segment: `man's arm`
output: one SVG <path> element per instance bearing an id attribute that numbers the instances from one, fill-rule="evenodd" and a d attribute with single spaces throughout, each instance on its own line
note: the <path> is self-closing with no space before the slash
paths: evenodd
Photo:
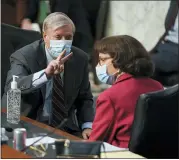
<path id="1" fill-rule="evenodd" d="M 168 33 L 168 32 L 174 24 L 176 18 L 178 13 L 178 4 L 176 3 L 179 3 L 178 1 L 171 1 L 170 4 L 165 20 L 165 31 L 162 36 L 161 36 L 159 40 L 156 44 L 151 50 L 151 51 L 148 52 L 151 53 L 155 53 L 156 50 L 159 44 L 162 43 L 162 42 L 165 38 Z"/>
<path id="2" fill-rule="evenodd" d="M 93 97 L 91 91 L 89 80 L 88 64 L 86 59 L 86 63 L 84 69 L 84 73 L 82 82 L 80 88 L 79 94 L 75 102 L 75 104 L 77 107 L 77 118 L 82 129 L 88 128 L 92 128 L 91 127 L 94 117 L 93 99 Z"/>
<path id="3" fill-rule="evenodd" d="M 27 0 L 27 6 L 26 8 L 27 12 L 24 18 L 21 23 L 21 27 L 22 29 L 26 29 L 31 30 L 32 28 L 32 23 L 37 20 L 39 8 L 40 2 L 39 0 Z"/>
<path id="4" fill-rule="evenodd" d="M 27 63 L 23 55 L 21 54 L 13 54 L 10 58 L 11 68 L 8 73 L 7 76 L 5 88 L 5 94 L 10 89 L 12 80 L 12 76 L 15 75 L 20 77 L 17 80 L 18 88 L 21 90 L 22 94 L 26 94 L 30 93 L 34 91 L 40 87 L 48 81 L 47 77 L 45 80 L 46 74 L 44 78 L 43 73 L 43 71 L 38 72 L 34 74 L 33 75 L 27 65 Z M 39 84 L 38 82 L 38 78 L 42 80 L 40 82 Z M 37 85 L 33 85 L 33 83 L 35 84 Z M 37 83 L 34 82 L 36 82 L 37 80 Z M 38 83 L 38 85 L 36 84 Z M 37 76 L 34 76 L 35 75 Z"/>
<path id="5" fill-rule="evenodd" d="M 23 18 L 30 19 L 32 23 L 33 22 L 37 19 L 37 18 L 39 7 L 40 1 L 38 0 L 27 0 L 27 12 L 26 17 Z"/>
<path id="6" fill-rule="evenodd" d="M 11 67 L 10 71 L 8 72 L 5 89 L 5 94 L 10 89 L 12 80 L 12 75 L 15 75 L 20 77 L 17 79 L 17 83 L 18 87 L 21 91 L 22 94 L 27 94 L 32 92 L 39 88 L 51 79 L 53 75 L 61 73 L 63 69 L 61 69 L 64 64 L 72 55 L 72 53 L 71 53 L 66 56 L 65 55 L 65 49 L 59 56 L 56 60 L 52 60 L 49 64 L 46 69 L 43 70 L 36 73 L 32 74 L 27 62 L 24 56 L 18 51 L 16 52 L 10 57 Z"/>

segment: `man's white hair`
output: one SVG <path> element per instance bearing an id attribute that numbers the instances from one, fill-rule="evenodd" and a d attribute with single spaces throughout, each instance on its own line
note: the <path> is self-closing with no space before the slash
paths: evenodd
<path id="1" fill-rule="evenodd" d="M 70 25 L 72 26 L 72 30 L 74 34 L 75 32 L 75 26 L 72 20 L 65 14 L 61 12 L 56 12 L 52 13 L 46 17 L 43 23 L 43 27 L 42 29 L 44 33 L 48 28 L 58 29 L 56 28 L 62 27 L 66 25 Z"/>

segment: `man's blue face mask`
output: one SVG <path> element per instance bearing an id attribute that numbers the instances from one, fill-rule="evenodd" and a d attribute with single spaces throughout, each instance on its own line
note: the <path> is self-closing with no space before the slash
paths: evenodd
<path id="1" fill-rule="evenodd" d="M 52 58 L 56 59 L 64 49 L 66 50 L 66 54 L 65 55 L 71 54 L 70 53 L 72 44 L 72 40 L 50 40 L 50 45 L 49 52 L 52 57 Z"/>
<path id="2" fill-rule="evenodd" d="M 117 74 L 109 75 L 107 73 L 107 65 L 105 64 L 101 66 L 97 66 L 96 69 L 96 73 L 99 80 L 103 83 L 105 83 L 111 85 L 113 84 L 115 80 L 115 75 Z"/>

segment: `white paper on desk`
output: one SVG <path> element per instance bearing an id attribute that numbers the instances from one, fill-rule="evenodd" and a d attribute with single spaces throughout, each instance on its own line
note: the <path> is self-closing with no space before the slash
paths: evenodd
<path id="1" fill-rule="evenodd" d="M 101 152 L 104 152 L 104 148 L 105 146 L 105 152 L 119 151 L 129 150 L 127 149 L 129 148 L 121 148 L 117 147 L 105 142 L 104 143 L 103 141 L 104 147 L 102 146 L 101 148 Z"/>
<path id="2" fill-rule="evenodd" d="M 52 138 L 47 136 L 48 137 L 44 137 L 43 139 L 36 143 L 36 145 L 47 143 L 49 144 L 54 143 L 56 139 Z M 28 146 L 32 144 L 39 139 L 43 137 L 36 137 L 34 138 L 30 138 L 26 139 L 26 146 Z"/>

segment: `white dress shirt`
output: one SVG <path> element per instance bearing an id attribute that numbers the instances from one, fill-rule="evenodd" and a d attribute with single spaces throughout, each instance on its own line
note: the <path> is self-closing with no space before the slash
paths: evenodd
<path id="1" fill-rule="evenodd" d="M 168 34 L 165 38 L 165 40 L 171 41 L 172 42 L 178 44 L 178 24 L 179 12 L 175 20 L 174 26 L 169 30 Z"/>

